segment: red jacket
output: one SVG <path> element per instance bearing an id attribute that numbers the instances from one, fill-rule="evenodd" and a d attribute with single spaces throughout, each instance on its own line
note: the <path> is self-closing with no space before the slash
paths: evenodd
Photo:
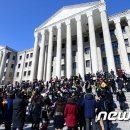
<path id="1" fill-rule="evenodd" d="M 64 115 L 66 119 L 66 123 L 67 127 L 76 127 L 77 125 L 77 118 L 78 108 L 76 104 L 66 104 L 65 110 L 64 111 Z"/>

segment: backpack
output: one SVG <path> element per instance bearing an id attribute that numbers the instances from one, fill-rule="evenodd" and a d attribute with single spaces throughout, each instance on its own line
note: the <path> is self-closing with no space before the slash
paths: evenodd
<path id="1" fill-rule="evenodd" d="M 110 112 L 113 110 L 112 106 L 113 106 L 111 101 L 107 99 L 106 98 L 103 102 L 102 112 L 103 111 L 105 111 L 109 113 Z"/>

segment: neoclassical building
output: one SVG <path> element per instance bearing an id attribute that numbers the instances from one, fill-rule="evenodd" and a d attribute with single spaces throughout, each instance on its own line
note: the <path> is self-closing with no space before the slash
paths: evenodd
<path id="1" fill-rule="evenodd" d="M 11 63 L 15 65 L 14 74 L 12 82 L 26 80 L 31 81 L 34 79 L 49 81 L 51 77 L 55 78 L 57 76 L 58 78 L 65 77 L 69 78 L 76 75 L 80 74 L 84 79 L 84 75 L 89 72 L 94 73 L 98 71 L 111 71 L 111 69 L 115 71 L 115 74 L 117 69 L 123 69 L 126 73 L 130 74 L 130 10 L 129 10 L 110 16 L 107 15 L 106 3 L 103 0 L 99 1 L 69 6 L 64 7 L 57 12 L 51 17 L 38 27 L 36 28 L 34 33 L 35 39 L 34 48 L 18 52 L 13 52 L 16 54 L 15 63 Z M 7 54 L 6 52 L 5 56 L 2 50 L 2 54 L 0 51 L 0 68 L 2 71 L 0 73 L 0 80 L 9 78 L 1 75 L 1 73 L 7 74 L 3 70 L 6 70 L 6 63 L 5 57 Z"/>
<path id="2" fill-rule="evenodd" d="M 7 46 L 1 46 L 0 44 L 0 84 L 3 84 L 12 83 L 14 78 L 14 74 L 15 68 L 16 63 L 17 51 Z"/>
<path id="3" fill-rule="evenodd" d="M 104 1 L 98 1 L 82 4 L 64 7 L 57 12 L 51 17 L 37 28 L 35 29 L 34 36 L 35 36 L 33 64 L 32 71 L 32 79 L 45 80 L 47 81 L 51 79 L 51 77 L 56 77 L 60 78 L 63 76 L 70 78 L 71 76 L 80 74 L 84 78 L 84 74 L 90 72 L 95 73 L 98 71 L 110 71 L 111 69 L 115 71 L 119 68 L 121 68 L 130 74 L 130 66 L 129 62 L 130 58 L 130 49 L 129 45 L 130 41 L 130 10 L 129 10 L 110 16 L 107 15 L 106 5 Z"/>

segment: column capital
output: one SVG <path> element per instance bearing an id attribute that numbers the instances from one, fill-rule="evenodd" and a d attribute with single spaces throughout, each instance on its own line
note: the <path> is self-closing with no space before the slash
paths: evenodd
<path id="1" fill-rule="evenodd" d="M 126 15 L 126 18 L 129 22 L 130 18 L 130 15 Z"/>
<path id="2" fill-rule="evenodd" d="M 41 33 L 41 35 L 45 35 L 45 30 L 42 30 Z"/>
<path id="3" fill-rule="evenodd" d="M 57 29 L 60 29 L 61 27 L 61 23 L 59 23 L 56 25 Z"/>
<path id="4" fill-rule="evenodd" d="M 68 18 L 65 22 L 66 25 L 70 25 L 71 24 L 71 20 L 69 19 Z"/>
<path id="5" fill-rule="evenodd" d="M 75 20 L 77 21 L 81 21 L 81 15 L 77 15 L 76 17 L 75 15 Z"/>
<path id="6" fill-rule="evenodd" d="M 52 26 L 48 28 L 48 31 L 51 32 L 53 31 L 53 27 Z"/>
<path id="7" fill-rule="evenodd" d="M 90 11 L 86 12 L 87 17 L 92 16 L 93 15 L 93 11 Z"/>
<path id="8" fill-rule="evenodd" d="M 106 6 L 101 6 L 97 9 L 99 9 L 100 13 L 104 11 L 106 11 Z"/>
<path id="9" fill-rule="evenodd" d="M 39 32 L 34 32 L 34 37 L 37 38 L 38 38 Z"/>
<path id="10" fill-rule="evenodd" d="M 113 20 L 115 24 L 120 23 L 120 18 L 118 17 Z"/>

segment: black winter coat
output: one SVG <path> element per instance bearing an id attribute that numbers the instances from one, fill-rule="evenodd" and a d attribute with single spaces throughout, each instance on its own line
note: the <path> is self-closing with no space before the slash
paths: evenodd
<path id="1" fill-rule="evenodd" d="M 13 101 L 13 127 L 19 128 L 17 127 L 23 127 L 24 125 L 25 118 L 26 112 L 27 101 L 26 100 L 22 98 L 16 97 Z"/>
<path id="2" fill-rule="evenodd" d="M 126 99 L 124 92 L 119 93 L 118 91 L 117 95 L 117 99 L 119 102 L 123 102 L 127 100 Z"/>
<path id="3" fill-rule="evenodd" d="M 123 80 L 121 79 L 117 79 L 118 89 L 122 90 L 124 86 Z"/>
<path id="4" fill-rule="evenodd" d="M 128 90 L 130 90 L 130 80 L 128 80 L 127 89 Z"/>

